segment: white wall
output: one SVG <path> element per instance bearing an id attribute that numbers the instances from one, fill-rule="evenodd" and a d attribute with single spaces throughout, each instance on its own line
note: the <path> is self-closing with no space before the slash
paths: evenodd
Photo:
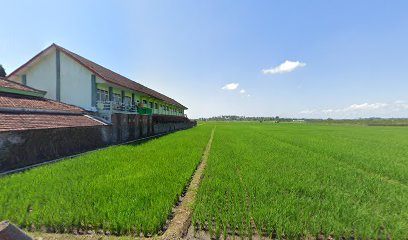
<path id="1" fill-rule="evenodd" d="M 90 110 L 92 106 L 92 84 L 91 77 L 92 73 L 87 69 L 66 55 L 62 52 L 60 52 L 60 62 L 61 66 L 60 70 L 61 78 L 61 96 L 61 101 L 67 103 L 79 106 L 88 110 Z"/>
<path id="2" fill-rule="evenodd" d="M 47 91 L 45 97 L 51 99 L 56 99 L 56 57 L 55 50 L 49 54 L 43 59 L 29 69 L 26 73 L 27 82 L 27 86 L 42 90 Z M 21 82 L 21 78 L 20 80 L 19 82 Z"/>

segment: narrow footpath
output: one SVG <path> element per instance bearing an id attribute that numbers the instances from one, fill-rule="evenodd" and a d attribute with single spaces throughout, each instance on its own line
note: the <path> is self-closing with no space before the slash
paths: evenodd
<path id="1" fill-rule="evenodd" d="M 177 239 L 181 239 L 185 237 L 189 228 L 191 224 L 192 213 L 193 209 L 192 208 L 195 201 L 199 185 L 203 176 L 203 173 L 205 169 L 211 148 L 212 143 L 215 130 L 215 126 L 211 133 L 211 135 L 203 154 L 201 161 L 197 169 L 194 174 L 186 193 L 180 205 L 176 208 L 174 217 L 171 221 L 168 228 L 160 238 L 160 239 L 164 240 Z"/>

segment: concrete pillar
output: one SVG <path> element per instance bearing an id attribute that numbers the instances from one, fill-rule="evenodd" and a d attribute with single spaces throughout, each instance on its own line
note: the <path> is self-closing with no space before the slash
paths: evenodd
<path id="1" fill-rule="evenodd" d="M 109 87 L 109 101 L 113 101 L 113 88 L 111 87 Z"/>
<path id="2" fill-rule="evenodd" d="M 60 86 L 61 82 L 60 65 L 60 50 L 58 49 L 56 49 L 56 101 L 60 101 L 61 99 L 61 95 Z"/>
<path id="3" fill-rule="evenodd" d="M 91 100 L 92 107 L 96 107 L 97 94 L 96 77 L 93 73 L 91 76 L 91 84 L 92 92 L 91 97 L 92 95 L 92 102 Z"/>
<path id="4" fill-rule="evenodd" d="M 27 85 L 27 77 L 24 73 L 24 75 L 22 75 L 22 83 L 23 85 Z"/>

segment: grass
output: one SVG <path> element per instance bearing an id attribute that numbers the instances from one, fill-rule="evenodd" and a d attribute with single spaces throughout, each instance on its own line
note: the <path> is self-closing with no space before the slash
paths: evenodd
<path id="1" fill-rule="evenodd" d="M 405 239 L 408 235 L 408 128 L 398 127 L 330 126 L 308 124 L 231 123 L 216 123 L 217 127 L 207 167 L 198 193 L 193 216 L 193 222 L 198 228 L 207 230 L 213 235 L 237 234 L 243 236 L 252 236 L 255 231 L 265 236 L 285 236 L 289 239 L 314 236 L 319 234 L 350 237 Z"/>
<path id="2" fill-rule="evenodd" d="M 37 229 L 41 227 L 50 228 L 57 232 L 69 232 L 75 228 L 80 229 L 101 229 L 119 234 L 154 234 L 159 232 L 165 223 L 174 205 L 182 193 L 199 162 L 210 135 L 211 126 L 201 126 L 196 128 L 172 134 L 138 146 L 130 145 L 116 146 L 67 160 L 33 169 L 22 173 L 5 176 L 0 178 L 0 219 L 8 219 L 22 227 L 29 228 L 33 226 Z"/>
<path id="3" fill-rule="evenodd" d="M 284 124 L 246 122 L 242 123 L 223 123 L 200 123 L 199 127 L 160 138 L 138 146 L 130 145 L 112 147 L 68 160 L 0 178 L 0 219 L 8 219 L 22 227 L 46 227 L 58 232 L 69 232 L 73 229 L 101 229 L 120 234 L 155 234 L 160 231 L 198 164 L 213 127 L 217 125 L 203 180 L 199 188 L 193 214 L 193 224 L 217 237 L 233 234 L 250 237 L 257 233 L 264 236 L 284 236 L 289 239 L 315 236 L 319 234 L 348 237 L 405 239 L 408 234 L 408 127 L 372 127 L 353 125 Z"/>

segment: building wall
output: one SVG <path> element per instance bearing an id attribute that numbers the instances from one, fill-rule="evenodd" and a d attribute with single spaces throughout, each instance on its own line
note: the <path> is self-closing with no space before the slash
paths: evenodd
<path id="1" fill-rule="evenodd" d="M 60 101 L 70 104 L 76 105 L 88 110 L 92 110 L 92 74 L 94 74 L 61 51 L 60 52 Z M 44 58 L 26 71 L 26 84 L 31 87 L 47 91 L 45 97 L 50 99 L 57 100 L 57 74 L 56 51 L 52 50 L 49 54 L 44 56 Z M 131 90 L 116 86 L 112 88 L 114 93 L 121 94 L 122 90 L 125 91 L 125 95 L 130 97 L 133 92 L 135 95 L 135 102 L 144 100 L 159 104 L 159 106 L 166 106 L 174 109 L 175 107 L 165 103 L 162 101 Z M 166 111 L 161 107 L 158 109 L 153 108 L 153 114 L 176 115 L 184 115 L 176 111 Z M 96 77 L 97 88 L 108 90 L 109 86 L 113 86 L 97 76 Z M 19 79 L 14 79 L 21 83 L 23 79 Z M 148 105 L 143 107 L 149 107 L 149 103 Z"/>
<path id="2" fill-rule="evenodd" d="M 85 109 L 90 110 L 92 109 L 92 81 L 91 79 L 92 73 L 87 69 L 73 60 L 62 52 L 60 54 L 60 58 L 61 68 L 60 66 L 61 82 L 60 84 L 61 88 L 61 101 L 67 103 L 79 106 Z"/>
<path id="3" fill-rule="evenodd" d="M 81 127 L 50 129 L 40 129 L 21 131 L 0 132 L 0 173 L 6 171 L 24 167 L 83 152 L 114 144 L 121 143 L 154 135 L 168 133 L 174 131 L 194 127 L 195 123 L 191 122 L 187 119 L 175 119 L 175 117 L 140 115 L 112 114 L 112 125 L 89 127 Z"/>
<path id="4" fill-rule="evenodd" d="M 63 157 L 106 146 L 112 144 L 111 133 L 112 129 L 111 126 L 99 126 L 95 127 L 60 128 L 56 129 L 39 129 L 22 131 L 0 132 L 0 172 L 11 170 Z"/>
<path id="5" fill-rule="evenodd" d="M 26 72 L 26 76 L 27 86 L 46 91 L 47 92 L 45 96 L 47 98 L 55 100 L 56 98 L 56 55 L 54 50 L 54 52 L 46 56 L 44 59 L 33 66 Z M 20 84 L 23 81 L 20 79 Z"/>

